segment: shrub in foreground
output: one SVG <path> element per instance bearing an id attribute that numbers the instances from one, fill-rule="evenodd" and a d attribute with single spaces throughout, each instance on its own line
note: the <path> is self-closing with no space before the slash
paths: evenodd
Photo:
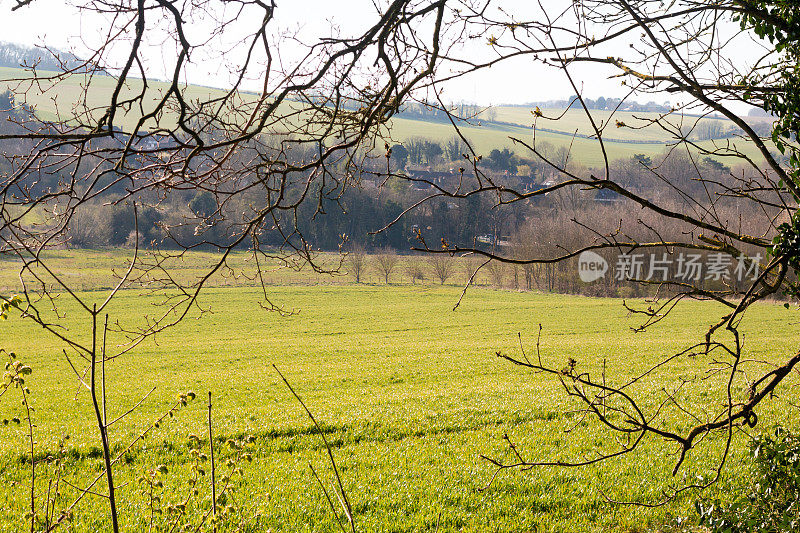
<path id="1" fill-rule="evenodd" d="M 752 472 L 750 485 L 743 490 L 743 494 L 729 504 L 721 504 L 718 500 L 697 502 L 697 509 L 700 515 L 701 523 L 715 533 L 749 533 L 754 531 L 776 533 L 798 531 L 800 527 L 800 436 L 780 427 L 772 433 L 760 436 L 754 440 L 750 450 L 752 461 L 751 468 Z"/>

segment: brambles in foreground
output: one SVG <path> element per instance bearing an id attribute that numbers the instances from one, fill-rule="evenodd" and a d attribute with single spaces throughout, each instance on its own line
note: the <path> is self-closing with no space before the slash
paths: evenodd
<path id="1" fill-rule="evenodd" d="M 250 435 L 234 438 L 217 439 L 216 454 L 217 468 L 216 479 L 212 481 L 214 467 L 209 456 L 211 442 L 191 433 L 185 441 L 185 449 L 181 453 L 182 457 L 188 455 L 180 471 L 180 476 L 169 476 L 170 468 L 164 464 L 145 469 L 135 482 L 144 502 L 144 514 L 150 515 L 146 526 L 150 531 L 235 531 L 240 527 L 243 514 L 249 514 L 246 503 L 237 497 L 245 475 L 244 464 L 252 462 L 254 437 Z M 132 516 L 130 522 L 140 523 L 143 517 Z"/>
<path id="2" fill-rule="evenodd" d="M 714 533 L 750 533 L 755 531 L 769 533 L 790 533 L 800 529 L 800 438 L 796 433 L 779 426 L 772 432 L 763 433 L 750 443 L 750 457 L 749 474 L 743 487 L 739 489 L 742 493 L 729 503 L 706 499 L 698 501 L 696 505 L 702 523 Z"/>
<path id="3" fill-rule="evenodd" d="M 22 299 L 18 296 L 14 296 L 9 299 L 3 298 L 5 297 L 0 297 L 0 319 L 4 320 L 8 320 L 8 314 L 11 309 L 16 308 L 22 303 Z"/>

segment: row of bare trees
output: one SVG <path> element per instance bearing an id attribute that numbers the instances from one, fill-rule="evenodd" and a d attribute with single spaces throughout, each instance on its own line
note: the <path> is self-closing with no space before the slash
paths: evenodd
<path id="1" fill-rule="evenodd" d="M 447 256 L 400 256 L 392 249 L 384 249 L 376 254 L 369 254 L 362 248 L 356 247 L 347 253 L 345 261 L 347 273 L 353 277 L 356 283 L 360 283 L 368 272 L 373 271 L 383 283 L 389 284 L 393 274 L 402 274 L 413 284 L 424 281 L 428 276 L 443 285 L 456 273 L 456 260 Z"/>
<path id="2" fill-rule="evenodd" d="M 369 274 L 373 274 L 374 278 L 386 284 L 390 284 L 392 280 L 403 279 L 412 284 L 421 283 L 428 279 L 443 285 L 450 281 L 461 285 L 486 286 L 519 290 L 536 290 L 552 292 L 564 292 L 581 293 L 580 287 L 566 290 L 563 285 L 554 283 L 548 286 L 534 266 L 528 265 L 521 267 L 517 265 L 509 265 L 499 261 L 484 261 L 473 255 L 454 257 L 446 255 L 400 255 L 390 249 L 384 249 L 375 254 L 367 253 L 363 248 L 355 248 L 348 252 L 344 262 L 346 272 L 357 283 L 363 283 Z M 559 266 L 559 273 L 563 268 L 566 277 L 566 266 Z"/>

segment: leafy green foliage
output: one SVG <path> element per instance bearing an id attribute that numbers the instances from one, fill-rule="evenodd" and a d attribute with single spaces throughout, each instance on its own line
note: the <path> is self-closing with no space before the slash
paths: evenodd
<path id="1" fill-rule="evenodd" d="M 797 531 L 800 526 L 800 437 L 780 427 L 775 430 L 773 435 L 768 434 L 758 437 L 751 446 L 752 469 L 752 481 L 745 494 L 728 504 L 721 504 L 719 500 L 698 502 L 697 509 L 701 517 L 701 522 L 715 533 L 747 533 L 755 531 L 777 533 Z"/>
<path id="2" fill-rule="evenodd" d="M 22 300 L 19 296 L 13 296 L 12 298 L 8 299 L 0 297 L 0 319 L 7 320 L 10 309 L 17 307 L 21 304 Z"/>
<path id="3" fill-rule="evenodd" d="M 794 0 L 747 0 L 745 13 L 739 19 L 743 28 L 751 27 L 758 37 L 769 40 L 781 57 L 775 68 L 764 74 L 757 74 L 742 82 L 755 88 L 751 91 L 744 96 L 778 118 L 772 131 L 772 140 L 783 155 L 788 153 L 792 179 L 800 184 L 800 149 L 792 142 L 797 140 L 797 133 L 800 129 L 800 5 Z M 775 91 L 762 92 L 754 87 L 768 86 Z"/>
<path id="4" fill-rule="evenodd" d="M 773 239 L 773 244 L 770 250 L 770 254 L 775 257 L 783 257 L 789 265 L 796 269 L 800 268 L 800 216 L 794 215 L 789 223 L 783 223 L 778 226 L 778 233 Z"/>
<path id="5" fill-rule="evenodd" d="M 769 40 L 780 55 L 778 63 L 766 74 L 758 74 L 743 80 L 744 84 L 762 88 L 745 93 L 745 97 L 777 117 L 772 133 L 772 140 L 780 152 L 788 157 L 789 176 L 796 184 L 800 184 L 800 149 L 797 145 L 797 135 L 800 130 L 800 5 L 794 0 L 748 0 L 745 4 L 745 13 L 739 17 L 743 29 L 749 27 L 761 38 Z M 781 223 L 769 253 L 776 257 L 782 257 L 797 272 L 800 267 L 800 221 L 795 213 L 790 223 Z M 794 296 L 800 295 L 800 283 L 792 283 L 786 292 Z M 763 86 L 774 90 L 764 92 Z"/>

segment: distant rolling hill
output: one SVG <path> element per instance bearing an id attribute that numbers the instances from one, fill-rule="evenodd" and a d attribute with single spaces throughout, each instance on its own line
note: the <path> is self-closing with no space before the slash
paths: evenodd
<path id="1" fill-rule="evenodd" d="M 525 148 L 514 143 L 512 137 L 532 142 L 534 120 L 537 126 L 536 141 L 549 143 L 556 148 L 566 146 L 571 148 L 573 159 L 588 166 L 602 165 L 603 158 L 599 144 L 595 139 L 587 138 L 594 134 L 584 111 L 580 109 L 570 109 L 557 121 L 544 118 L 562 115 L 563 110 L 542 109 L 544 117 L 534 118 L 533 107 L 517 106 L 497 106 L 491 113 L 493 120 L 488 120 L 489 112 L 478 119 L 459 124 L 461 131 L 473 144 L 478 153 L 486 154 L 493 149 L 511 148 L 523 156 L 530 156 Z M 69 120 L 75 116 L 99 116 L 116 81 L 112 76 L 100 76 L 90 79 L 83 75 L 74 75 L 47 91 L 40 91 L 25 80 L 31 76 L 27 70 L 4 67 L 0 67 L 0 87 L 7 86 L 17 93 L 26 93 L 22 100 L 33 108 L 41 119 L 51 121 Z M 609 111 L 591 111 L 598 125 L 605 125 L 603 132 L 609 159 L 628 158 L 636 154 L 654 156 L 665 152 L 671 141 L 669 134 L 656 126 L 645 126 L 646 119 L 656 117 L 656 113 L 617 112 L 613 114 Z M 419 119 L 400 116 L 393 119 L 388 134 L 390 142 L 402 142 L 415 136 L 444 142 L 455 135 L 449 122 Z M 223 90 L 197 85 L 182 86 L 183 95 L 188 101 L 223 95 Z M 699 145 L 709 149 L 731 143 L 744 153 L 759 158 L 753 146 L 740 139 L 728 138 L 714 141 L 698 141 Z M 168 87 L 165 82 L 149 82 L 148 99 L 152 106 Z M 118 118 L 118 124 L 128 130 L 134 127 L 140 114 L 134 110 Z M 673 124 L 688 128 L 698 121 L 697 116 L 672 117 Z M 130 81 L 123 94 L 129 95 L 141 89 L 141 83 L 135 79 Z M 88 83 L 88 108 L 77 106 Z M 252 94 L 245 93 L 238 96 L 244 107 L 255 98 Z M 168 127 L 174 125 L 175 119 L 168 116 L 162 118 L 161 125 Z M 702 121 L 720 122 L 724 129 L 731 124 L 728 120 L 708 118 Z M 620 121 L 631 127 L 616 127 L 616 121 Z M 769 118 L 751 118 L 750 121 L 768 121 Z M 144 127 L 153 127 L 152 122 Z"/>

